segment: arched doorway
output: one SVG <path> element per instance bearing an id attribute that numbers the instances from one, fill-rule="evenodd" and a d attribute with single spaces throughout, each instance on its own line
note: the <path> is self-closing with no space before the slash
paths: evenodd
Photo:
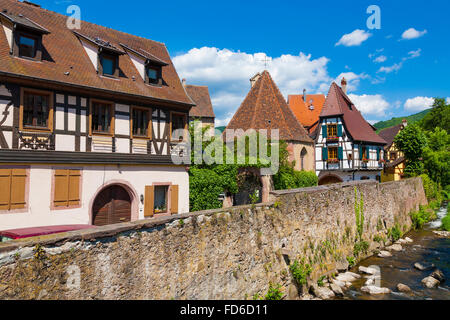
<path id="1" fill-rule="evenodd" d="M 107 187 L 98 194 L 94 201 L 93 208 L 93 213 L 92 224 L 96 226 L 101 226 L 122 223 L 131 221 L 131 215 L 132 207 L 130 194 L 128 193 L 126 189 L 119 185 L 112 185 Z"/>
<path id="2" fill-rule="evenodd" d="M 322 177 L 319 181 L 319 185 L 327 185 L 341 183 L 344 181 L 338 177 L 334 175 L 329 175 Z"/>
<path id="3" fill-rule="evenodd" d="M 301 170 L 304 171 L 305 169 L 304 161 L 307 154 L 307 151 L 305 147 L 304 147 L 301 152 L 300 156 L 301 162 Z"/>

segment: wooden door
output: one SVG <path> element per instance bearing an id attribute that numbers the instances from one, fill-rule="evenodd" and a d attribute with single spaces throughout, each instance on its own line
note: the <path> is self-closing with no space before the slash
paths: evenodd
<path id="1" fill-rule="evenodd" d="M 93 212 L 93 224 L 97 226 L 101 226 L 126 222 L 131 222 L 131 200 L 127 191 L 123 188 L 119 186 L 110 186 L 101 192 L 94 201 Z"/>

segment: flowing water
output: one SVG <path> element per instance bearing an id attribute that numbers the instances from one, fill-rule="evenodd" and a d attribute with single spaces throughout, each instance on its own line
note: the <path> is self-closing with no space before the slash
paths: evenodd
<path id="1" fill-rule="evenodd" d="M 389 258 L 379 258 L 376 256 L 369 258 L 350 271 L 358 273 L 358 266 L 379 266 L 381 270 L 381 286 L 392 290 L 391 294 L 386 295 L 372 296 L 360 291 L 367 279 L 363 278 L 354 282 L 352 287 L 345 294 L 344 299 L 359 300 L 450 300 L 450 239 L 437 236 L 432 232 L 442 227 L 441 219 L 446 216 L 447 208 L 445 207 L 438 212 L 439 219 L 427 225 L 423 230 L 410 232 L 407 236 L 415 241 L 402 247 L 405 249 L 401 252 L 392 252 L 393 256 Z M 425 278 L 431 275 L 434 269 L 426 271 L 420 271 L 414 268 L 415 262 L 419 262 L 424 265 L 429 264 L 433 264 L 445 274 L 446 281 L 440 284 L 438 288 L 430 289 L 425 288 L 421 282 Z M 396 288 L 399 283 L 405 284 L 411 288 L 414 293 L 410 294 L 398 293 Z"/>

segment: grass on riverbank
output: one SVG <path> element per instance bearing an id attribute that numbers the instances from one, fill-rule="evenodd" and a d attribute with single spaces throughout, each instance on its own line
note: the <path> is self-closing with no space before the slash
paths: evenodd
<path id="1" fill-rule="evenodd" d="M 420 206 L 420 207 L 419 211 L 411 213 L 411 217 L 414 230 L 418 230 L 422 229 L 425 224 L 432 221 L 437 219 L 438 218 L 437 213 L 437 211 L 440 207 L 440 201 L 433 201 L 435 202 L 431 202 L 428 206 Z"/>
<path id="2" fill-rule="evenodd" d="M 447 214 L 442 221 L 442 229 L 446 231 L 449 231 L 450 233 L 450 213 L 448 211 L 448 207 L 447 209 Z"/>

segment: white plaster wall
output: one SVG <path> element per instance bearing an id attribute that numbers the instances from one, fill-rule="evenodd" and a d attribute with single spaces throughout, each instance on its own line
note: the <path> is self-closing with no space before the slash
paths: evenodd
<path id="1" fill-rule="evenodd" d="M 71 131 L 75 131 L 76 129 L 76 109 L 72 108 L 69 108 L 68 111 L 68 130 Z"/>
<path id="2" fill-rule="evenodd" d="M 80 137 L 80 152 L 85 152 L 86 150 L 86 137 Z"/>
<path id="3" fill-rule="evenodd" d="M 51 210 L 53 168 L 68 168 L 64 166 L 47 166 L 42 165 L 30 167 L 30 190 L 28 203 L 29 207 L 28 212 L 22 213 L 0 214 L 0 225 L 2 230 L 53 225 L 78 224 L 90 224 L 89 210 L 96 192 L 112 181 L 124 181 L 133 186 L 138 198 L 145 193 L 145 186 L 157 183 L 171 183 L 179 186 L 179 213 L 185 213 L 189 211 L 189 177 L 184 167 L 166 166 L 90 166 L 81 167 L 71 166 L 75 169 L 82 169 L 82 191 L 81 196 L 82 204 L 81 208 L 65 210 Z M 139 219 L 144 219 L 144 205 L 139 201 Z"/>
<path id="4" fill-rule="evenodd" d="M 6 119 L 5 124 L 4 122 L 3 126 L 12 126 L 13 124 L 13 106 L 10 106 L 9 110 L 9 114 Z M 0 121 L 3 119 L 5 110 L 6 110 L 6 107 L 10 101 L 0 100 Z"/>
<path id="5" fill-rule="evenodd" d="M 58 107 L 56 107 L 55 128 L 58 130 L 64 130 L 64 108 Z"/>
<path id="6" fill-rule="evenodd" d="M 75 149 L 75 136 L 67 135 L 61 135 L 57 134 L 55 138 L 56 151 L 66 151 L 73 152 Z"/>
<path id="7" fill-rule="evenodd" d="M 64 95 L 60 94 L 56 94 L 56 103 L 64 104 L 65 102 Z"/>
<path id="8" fill-rule="evenodd" d="M 3 24 L 3 29 L 5 33 L 6 38 L 7 38 L 8 44 L 11 50 L 12 47 L 13 38 L 13 34 L 12 27 L 10 25 Z M 0 25 L 2 24 L 0 21 Z"/>
<path id="9" fill-rule="evenodd" d="M 129 55 L 133 63 L 141 76 L 144 81 L 145 79 L 145 63 L 144 59 L 140 58 L 135 55 L 131 53 Z"/>
<path id="10" fill-rule="evenodd" d="M 12 132 L 5 132 L 4 130 L 3 134 L 7 143 L 10 149 L 11 147 L 12 149 Z"/>
<path id="11" fill-rule="evenodd" d="M 130 135 L 130 120 L 129 116 L 119 115 L 116 114 L 115 119 L 115 133 L 121 135 Z"/>
<path id="12" fill-rule="evenodd" d="M 130 153 L 130 140 L 128 139 L 116 138 L 116 152 L 119 153 Z"/>
<path id="13" fill-rule="evenodd" d="M 95 69 L 96 70 L 98 70 L 98 48 L 91 44 L 87 42 L 83 41 L 81 41 L 82 45 L 85 50 Z"/>

